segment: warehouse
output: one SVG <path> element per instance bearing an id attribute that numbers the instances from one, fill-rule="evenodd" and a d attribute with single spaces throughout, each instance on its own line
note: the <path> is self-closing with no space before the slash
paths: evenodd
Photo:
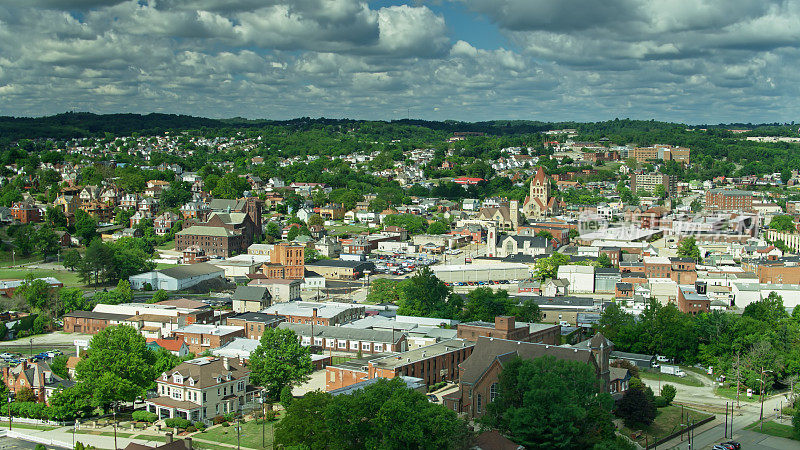
<path id="1" fill-rule="evenodd" d="M 498 262 L 490 264 L 439 265 L 430 267 L 434 274 L 441 280 L 448 283 L 492 281 L 509 280 L 521 280 L 530 278 L 531 274 L 529 267 L 527 265 L 519 263 L 506 263 Z"/>

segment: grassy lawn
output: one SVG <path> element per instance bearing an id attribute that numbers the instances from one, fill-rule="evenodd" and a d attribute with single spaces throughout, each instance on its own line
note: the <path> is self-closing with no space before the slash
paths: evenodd
<path id="1" fill-rule="evenodd" d="M 327 228 L 329 232 L 332 236 L 343 234 L 357 234 L 365 231 L 369 231 L 369 227 L 365 225 L 351 224 L 353 225 L 335 225 Z"/>
<path id="2" fill-rule="evenodd" d="M 625 435 L 630 437 L 638 431 L 646 432 L 647 436 L 647 442 L 652 443 L 673 433 L 681 429 L 680 424 L 686 421 L 686 416 L 690 416 L 693 421 L 699 421 L 711 416 L 710 414 L 688 409 L 683 410 L 684 418 L 681 417 L 682 411 L 680 406 L 671 405 L 666 407 L 657 409 L 657 414 L 654 422 L 650 425 L 640 430 L 635 430 L 624 426 L 622 431 Z M 637 441 L 643 446 L 645 443 L 645 435 L 643 433 Z"/>
<path id="3" fill-rule="evenodd" d="M 55 277 L 66 286 L 75 287 L 83 287 L 84 285 L 80 279 L 78 273 L 64 270 L 31 269 L 17 268 L 0 268 L 0 279 L 24 279 L 28 274 L 32 274 L 35 277 Z"/>
<path id="4" fill-rule="evenodd" d="M 769 435 L 779 437 L 790 439 L 795 439 L 792 426 L 778 423 L 770 420 L 764 422 L 762 431 L 760 428 L 760 423 L 757 421 L 744 428 L 746 429 Z"/>
<path id="5" fill-rule="evenodd" d="M 12 430 L 17 428 L 22 429 L 27 429 L 45 431 L 53 430 L 59 427 L 45 425 L 41 425 L 21 423 L 14 422 L 12 417 Z M 8 421 L 3 421 L 5 422 L 0 423 L 0 427 L 4 428 L 8 428 Z"/>
<path id="6" fill-rule="evenodd" d="M 14 265 L 26 264 L 42 260 L 42 258 L 37 256 L 20 257 L 19 255 L 15 255 L 12 259 L 12 255 L 10 251 L 0 251 L 0 267 L 6 267 Z"/>
<path id="7" fill-rule="evenodd" d="M 241 430 L 239 436 L 241 446 L 251 448 L 270 448 L 272 441 L 272 435 L 271 428 L 278 422 L 266 423 L 265 439 L 266 447 L 262 445 L 262 424 L 257 424 L 255 420 L 251 420 L 241 425 Z M 219 426 L 194 435 L 198 439 L 235 445 L 237 444 L 237 433 L 234 422 L 227 427 Z M 198 447 L 205 444 L 197 442 Z"/>
<path id="8" fill-rule="evenodd" d="M 730 387 L 717 387 L 714 391 L 716 395 L 735 400 L 737 399 L 736 386 Z M 758 395 L 753 395 L 750 399 L 746 394 L 746 390 L 740 393 L 739 398 L 740 402 L 759 402 L 760 398 Z"/>
<path id="9" fill-rule="evenodd" d="M 156 269 L 164 269 L 178 266 L 179 264 L 158 263 L 157 263 L 156 265 Z"/>
<path id="10" fill-rule="evenodd" d="M 671 383 L 689 386 L 700 387 L 704 384 L 692 374 L 688 374 L 684 377 L 679 377 L 674 375 L 648 371 L 640 370 L 640 374 L 641 378 L 651 380 L 661 380 L 662 383 Z"/>
<path id="11" fill-rule="evenodd" d="M 174 250 L 175 248 L 175 244 L 174 240 L 170 240 L 159 246 L 154 247 L 160 250 Z"/>
<path id="12" fill-rule="evenodd" d="M 84 430 L 79 430 L 74 433 L 78 434 L 82 434 L 102 436 L 106 436 L 113 437 L 115 432 L 111 431 L 106 431 L 88 430 L 82 429 Z M 135 435 L 130 433 L 118 431 L 116 434 L 118 438 L 129 438 Z"/>

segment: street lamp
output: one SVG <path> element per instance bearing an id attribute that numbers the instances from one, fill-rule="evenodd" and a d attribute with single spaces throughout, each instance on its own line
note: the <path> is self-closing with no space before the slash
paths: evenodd
<path id="1" fill-rule="evenodd" d="M 12 417 L 11 404 L 13 400 L 14 396 L 14 395 L 10 390 L 8 393 L 8 404 L 9 424 L 9 431 L 11 431 L 12 427 Z"/>
<path id="2" fill-rule="evenodd" d="M 115 449 L 118 449 L 117 442 L 117 431 L 116 410 L 117 404 L 116 401 L 112 403 L 113 412 L 114 428 L 114 435 Z"/>
<path id="3" fill-rule="evenodd" d="M 764 395 L 764 377 L 765 373 L 770 372 L 775 373 L 771 370 L 764 370 L 762 365 L 761 376 L 759 379 L 761 392 L 760 393 L 760 404 L 761 402 L 760 409 L 760 430 L 763 431 L 763 417 Z"/>

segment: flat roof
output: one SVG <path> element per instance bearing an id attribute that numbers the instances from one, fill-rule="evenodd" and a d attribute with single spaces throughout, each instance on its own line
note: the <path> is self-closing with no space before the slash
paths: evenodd
<path id="1" fill-rule="evenodd" d="M 474 342 L 468 341 L 463 339 L 455 338 L 401 353 L 372 360 L 371 365 L 384 369 L 394 369 L 416 362 L 474 346 Z"/>

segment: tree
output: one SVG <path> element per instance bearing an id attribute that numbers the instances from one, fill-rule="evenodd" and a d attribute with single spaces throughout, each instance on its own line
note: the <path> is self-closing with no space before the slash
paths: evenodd
<path id="1" fill-rule="evenodd" d="M 64 213 L 61 209 L 50 206 L 46 208 L 45 215 L 45 223 L 49 226 L 53 228 L 66 228 L 68 224 L 67 219 Z"/>
<path id="2" fill-rule="evenodd" d="M 670 404 L 674 399 L 677 393 L 677 389 L 673 385 L 669 384 L 665 384 L 661 389 L 661 393 L 659 394 L 663 397 L 667 404 Z"/>
<path id="3" fill-rule="evenodd" d="M 557 278 L 558 268 L 562 265 L 568 263 L 570 259 L 569 256 L 556 252 L 555 252 L 550 256 L 545 258 L 541 258 L 535 262 L 534 269 L 534 277 L 538 280 L 542 281 L 546 279 Z"/>
<path id="4" fill-rule="evenodd" d="M 585 448 L 614 437 L 614 428 L 610 413 L 613 403 L 609 394 L 599 392 L 599 386 L 593 369 L 585 363 L 554 358 L 548 356 L 530 360 L 516 359 L 506 362 L 498 380 L 498 397 L 493 401 L 487 399 L 487 413 L 481 421 L 486 425 L 497 428 L 515 442 L 530 448 Z"/>
<path id="5" fill-rule="evenodd" d="M 273 222 L 269 222 L 267 225 L 266 230 L 266 235 L 273 237 L 275 239 L 280 239 L 282 235 L 282 233 L 280 227 L 277 223 Z"/>
<path id="6" fill-rule="evenodd" d="M 132 401 L 143 395 L 156 375 L 153 369 L 156 358 L 153 352 L 147 348 L 145 338 L 130 326 L 119 325 L 105 328 L 93 337 L 87 357 L 81 360 L 76 367 L 76 378 L 90 388 L 93 405 L 107 408 L 113 401 Z"/>
<path id="7" fill-rule="evenodd" d="M 701 256 L 700 251 L 697 245 L 694 237 L 690 236 L 690 237 L 684 239 L 679 243 L 677 254 L 682 257 L 692 258 L 694 261 L 698 262 L 701 260 Z"/>
<path id="8" fill-rule="evenodd" d="M 663 198 L 666 194 L 666 190 L 663 184 L 659 184 L 657 185 L 656 185 L 653 191 L 653 196 L 659 198 Z"/>
<path id="9" fill-rule="evenodd" d="M 398 292 L 398 314 L 425 317 L 455 318 L 461 310 L 463 302 L 460 296 L 452 294 L 451 289 L 438 279 L 428 267 L 425 267 L 404 282 Z"/>
<path id="10" fill-rule="evenodd" d="M 541 230 L 535 234 L 535 236 L 542 237 L 546 238 L 548 242 L 552 241 L 554 238 L 551 232 L 550 232 L 546 230 Z"/>
<path id="11" fill-rule="evenodd" d="M 50 364 L 53 373 L 65 379 L 69 379 L 69 373 L 68 369 L 66 365 L 70 356 L 61 354 L 55 357 Z"/>
<path id="12" fill-rule="evenodd" d="M 159 288 L 147 302 L 150 303 L 156 303 L 170 299 L 169 298 L 169 294 L 164 290 Z"/>
<path id="13" fill-rule="evenodd" d="M 170 184 L 168 188 L 162 192 L 159 201 L 163 208 L 171 208 L 180 207 L 192 199 L 191 186 L 186 182 L 179 180 L 175 180 Z"/>
<path id="14" fill-rule="evenodd" d="M 53 229 L 47 226 L 41 226 L 35 233 L 33 239 L 33 248 L 37 255 L 43 258 L 57 254 L 60 250 L 61 247 L 59 239 L 57 235 L 53 230 Z"/>
<path id="15" fill-rule="evenodd" d="M 435 221 L 430 224 L 427 229 L 427 234 L 438 235 L 447 233 L 449 226 L 444 223 L 440 221 Z"/>
<path id="16" fill-rule="evenodd" d="M 796 232 L 796 226 L 794 222 L 794 218 L 789 215 L 776 215 L 770 220 L 769 227 L 778 231 L 788 232 L 792 233 Z"/>
<path id="17" fill-rule="evenodd" d="M 75 233 L 81 240 L 84 244 L 91 241 L 95 237 L 97 236 L 97 221 L 90 215 L 82 210 L 78 209 L 75 213 Z"/>
<path id="18" fill-rule="evenodd" d="M 612 263 L 610 258 L 609 258 L 608 254 L 604 253 L 600 253 L 600 254 L 597 259 L 597 262 L 599 267 L 608 268 L 612 267 Z"/>
<path id="19" fill-rule="evenodd" d="M 324 219 L 318 214 L 312 214 L 308 219 L 307 223 L 308 227 L 317 226 L 324 226 Z"/>
<path id="20" fill-rule="evenodd" d="M 283 419 L 277 423 L 274 429 L 275 442 L 288 448 L 302 445 L 311 450 L 327 449 L 331 440 L 330 431 L 321 412 L 325 411 L 334 399 L 328 392 L 312 391 L 297 399 L 290 404 Z"/>
<path id="21" fill-rule="evenodd" d="M 41 310 L 48 306 L 52 293 L 50 285 L 44 280 L 35 278 L 32 274 L 27 274 L 22 284 L 15 290 L 15 294 L 23 298 L 31 308 Z"/>
<path id="22" fill-rule="evenodd" d="M 509 310 L 508 314 L 514 315 L 517 320 L 521 321 L 534 323 L 542 321 L 543 315 L 539 306 L 534 300 L 535 299 L 527 298 L 520 303 L 511 307 Z"/>
<path id="23" fill-rule="evenodd" d="M 460 316 L 461 320 L 465 322 L 476 321 L 494 322 L 495 317 L 507 314 L 514 305 L 514 301 L 510 299 L 507 291 L 503 290 L 494 291 L 490 288 L 486 287 L 478 287 L 468 293 L 464 308 Z"/>
<path id="24" fill-rule="evenodd" d="M 313 370 L 309 348 L 303 346 L 299 343 L 296 335 L 292 330 L 272 328 L 267 328 L 261 338 L 259 346 L 253 352 L 250 357 L 251 378 L 254 384 L 264 387 L 271 398 L 276 399 L 284 387 L 297 385 L 307 380 L 309 375 Z"/>
<path id="25" fill-rule="evenodd" d="M 250 189 L 250 186 L 246 179 L 240 177 L 234 173 L 228 173 L 223 176 L 212 190 L 212 193 L 215 198 L 232 199 L 241 198 L 246 190 Z"/>
<path id="26" fill-rule="evenodd" d="M 66 251 L 63 255 L 63 263 L 64 267 L 68 269 L 73 271 L 81 265 L 82 259 L 80 253 L 75 249 L 71 249 Z"/>
<path id="27" fill-rule="evenodd" d="M 773 291 L 765 298 L 751 303 L 746 306 L 742 315 L 744 317 L 749 317 L 762 322 L 775 324 L 778 321 L 789 317 L 783 304 L 783 297 Z"/>
<path id="28" fill-rule="evenodd" d="M 37 398 L 32 389 L 26 386 L 27 387 L 22 387 L 16 390 L 16 394 L 15 401 L 20 402 L 36 402 Z"/>
<path id="29" fill-rule="evenodd" d="M 631 385 L 617 405 L 616 415 L 624 420 L 625 424 L 631 428 L 651 425 L 656 415 L 656 406 L 647 397 L 644 390 L 640 388 L 636 388 Z"/>
<path id="30" fill-rule="evenodd" d="M 608 364 L 612 367 L 627 369 L 629 372 L 632 378 L 639 378 L 639 369 L 636 365 L 625 359 L 618 359 Z"/>
<path id="31" fill-rule="evenodd" d="M 796 409 L 792 418 L 793 435 L 794 439 L 796 439 L 800 440 L 800 409 Z"/>

